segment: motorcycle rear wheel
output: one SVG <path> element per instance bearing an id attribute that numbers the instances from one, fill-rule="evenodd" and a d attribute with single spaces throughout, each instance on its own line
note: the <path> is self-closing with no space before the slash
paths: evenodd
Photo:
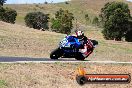
<path id="1" fill-rule="evenodd" d="M 78 53 L 75 58 L 77 60 L 82 60 L 82 61 L 86 58 L 80 53 Z"/>

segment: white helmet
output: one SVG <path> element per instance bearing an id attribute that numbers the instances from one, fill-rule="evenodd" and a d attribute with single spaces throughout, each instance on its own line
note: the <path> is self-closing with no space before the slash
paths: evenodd
<path id="1" fill-rule="evenodd" d="M 82 38 L 84 36 L 84 32 L 82 31 L 76 31 L 76 33 L 77 37 Z"/>

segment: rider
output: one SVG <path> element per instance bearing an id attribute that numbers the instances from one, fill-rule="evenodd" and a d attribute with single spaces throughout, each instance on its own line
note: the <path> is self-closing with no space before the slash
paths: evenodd
<path id="1" fill-rule="evenodd" d="M 85 36 L 83 31 L 76 31 L 75 34 L 76 32 L 76 36 L 79 40 L 79 41 L 82 45 L 83 46 L 79 49 L 79 53 L 80 51 L 84 57 L 86 57 L 90 55 L 93 51 L 93 45 L 90 39 Z"/>

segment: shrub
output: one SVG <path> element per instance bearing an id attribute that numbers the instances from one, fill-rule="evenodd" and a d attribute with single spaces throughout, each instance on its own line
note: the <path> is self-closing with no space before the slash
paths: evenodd
<path id="1" fill-rule="evenodd" d="M 69 4 L 70 3 L 66 1 L 65 4 Z"/>
<path id="2" fill-rule="evenodd" d="M 44 4 L 48 4 L 47 0 L 46 2 L 45 0 Z"/>
<path id="3" fill-rule="evenodd" d="M 61 30 L 59 30 L 61 26 L 61 24 L 59 20 L 55 20 L 54 17 L 52 20 L 51 18 L 52 27 L 51 25 L 52 31 L 59 32 Z"/>
<path id="4" fill-rule="evenodd" d="M 49 28 L 48 25 L 48 18 L 49 20 L 48 14 L 45 14 L 41 12 L 31 12 L 27 14 L 24 19 L 25 19 L 25 22 L 28 27 L 38 29 L 48 29 Z"/>
<path id="5" fill-rule="evenodd" d="M 130 21 L 129 22 L 129 30 L 126 32 L 125 37 L 126 41 L 131 42 L 132 42 L 132 20 Z"/>
<path id="6" fill-rule="evenodd" d="M 103 24 L 104 30 L 102 32 L 104 36 L 105 39 L 110 39 L 121 40 L 122 36 L 123 38 L 125 34 L 128 30 L 128 25 L 129 21 L 128 21 L 130 18 L 130 11 L 127 4 L 126 4 L 122 2 L 117 2 L 113 1 L 115 2 L 110 2 L 106 4 L 105 5 L 101 10 L 101 15 L 100 13 L 101 20 Z"/>
<path id="7" fill-rule="evenodd" d="M 6 8 L 0 7 L 0 20 L 10 23 L 15 23 L 16 18 L 17 14 L 18 13 L 14 10 L 10 8 Z"/>
<path id="8" fill-rule="evenodd" d="M 71 30 L 73 26 L 72 21 L 73 20 L 74 20 L 73 14 L 68 11 L 69 10 L 63 10 L 61 9 L 55 13 L 55 18 L 53 18 L 51 22 L 53 24 L 51 25 L 52 31 L 53 31 L 61 33 L 67 34 L 71 33 Z"/>
<path id="9" fill-rule="evenodd" d="M 5 9 L 2 7 L 0 7 L 0 20 L 2 20 L 5 12 Z"/>
<path id="10" fill-rule="evenodd" d="M 99 21 L 98 17 L 94 17 L 93 20 L 92 24 L 96 25 L 97 27 L 99 25 Z"/>
<path id="11" fill-rule="evenodd" d="M 2 5 L 8 0 L 0 0 L 0 6 L 4 6 Z"/>
<path id="12" fill-rule="evenodd" d="M 88 14 L 85 14 L 86 25 L 88 22 L 90 22 L 90 19 Z"/>

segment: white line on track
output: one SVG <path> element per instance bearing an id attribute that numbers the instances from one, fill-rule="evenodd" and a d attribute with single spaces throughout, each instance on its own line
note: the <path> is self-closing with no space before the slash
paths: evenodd
<path id="1" fill-rule="evenodd" d="M 109 64 L 132 64 L 132 62 L 124 62 L 110 61 L 60 61 L 54 60 L 56 61 L 21 61 L 7 62 L 0 62 L 1 63 L 96 63 Z"/>

